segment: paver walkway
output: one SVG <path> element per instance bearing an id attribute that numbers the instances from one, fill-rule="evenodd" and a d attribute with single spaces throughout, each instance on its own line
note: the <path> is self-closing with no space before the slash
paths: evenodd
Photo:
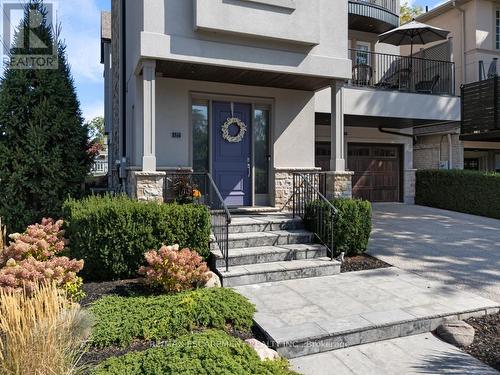
<path id="1" fill-rule="evenodd" d="M 414 272 L 427 278 L 444 282 L 496 301 L 500 303 L 500 220 L 420 206 L 391 203 L 373 204 L 373 228 L 368 253 L 399 268 Z"/>
<path id="2" fill-rule="evenodd" d="M 499 375 L 497 371 L 455 347 L 443 342 L 429 333 L 425 334 L 395 339 L 369 344 L 293 359 L 291 362 L 294 369 L 303 375 L 384 375 L 441 374 L 466 374 Z"/>
<path id="3" fill-rule="evenodd" d="M 428 332 L 436 328 L 442 321 L 444 317 L 460 318 L 464 319 L 469 316 L 497 312 L 500 304 L 437 282 L 432 282 L 414 274 L 392 267 L 381 269 L 348 273 L 331 276 L 274 282 L 236 287 L 236 290 L 251 300 L 256 306 L 255 323 L 263 329 L 282 355 L 290 358 L 387 339 Z"/>

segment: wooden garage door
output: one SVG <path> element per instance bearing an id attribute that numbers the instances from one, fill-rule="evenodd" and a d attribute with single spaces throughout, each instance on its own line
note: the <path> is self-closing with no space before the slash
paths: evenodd
<path id="1" fill-rule="evenodd" d="M 352 180 L 353 192 L 354 197 L 376 202 L 392 202 L 401 200 L 401 154 L 399 146 L 389 145 L 355 144 L 348 144 L 348 169 L 355 172 Z"/>

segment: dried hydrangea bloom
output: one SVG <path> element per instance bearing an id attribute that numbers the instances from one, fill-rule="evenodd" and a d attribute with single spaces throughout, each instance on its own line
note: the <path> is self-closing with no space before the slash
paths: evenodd
<path id="1" fill-rule="evenodd" d="M 196 252 L 186 248 L 179 251 L 179 245 L 163 246 L 157 251 L 154 250 L 146 253 L 145 258 L 148 265 L 140 268 L 138 273 L 144 276 L 146 284 L 152 287 L 161 289 L 167 292 L 179 292 L 196 288 L 205 284 L 209 278 L 209 271 L 207 265 L 200 256 Z"/>

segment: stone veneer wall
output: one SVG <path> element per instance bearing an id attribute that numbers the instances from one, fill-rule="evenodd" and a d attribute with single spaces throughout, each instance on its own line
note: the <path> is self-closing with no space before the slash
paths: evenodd
<path id="1" fill-rule="evenodd" d="M 326 173 L 326 199 L 343 198 L 352 198 L 352 177 L 355 173 L 350 171 L 336 172 L 331 171 Z"/>
<path id="2" fill-rule="evenodd" d="M 292 200 L 293 184 L 293 173 L 298 173 L 302 172 L 306 173 L 311 172 L 317 172 L 321 169 L 317 168 L 275 168 L 275 174 L 274 178 L 275 184 L 275 190 L 274 195 L 275 201 L 274 206 L 280 208 L 289 209 L 291 211 L 293 202 Z"/>
<path id="3" fill-rule="evenodd" d="M 404 203 L 409 204 L 414 204 L 415 202 L 416 169 L 406 169 L 408 170 L 404 170 Z"/>
<path id="4" fill-rule="evenodd" d="M 140 201 L 149 201 L 164 202 L 164 188 L 166 172 L 149 172 L 129 171 L 127 180 L 128 184 L 127 192 L 131 197 L 139 200 Z"/>

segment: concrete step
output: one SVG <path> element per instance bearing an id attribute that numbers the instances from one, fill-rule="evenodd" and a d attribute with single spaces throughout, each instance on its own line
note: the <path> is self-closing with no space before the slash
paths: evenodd
<path id="1" fill-rule="evenodd" d="M 319 258 L 327 256 L 327 250 L 325 246 L 317 244 L 291 244 L 293 245 L 270 246 L 243 248 L 237 248 L 229 250 L 229 267 L 245 265 L 268 263 L 284 261 L 288 261 Z M 225 260 L 219 252 L 215 253 L 215 263 L 216 267 L 222 269 L 225 265 Z"/>
<path id="2" fill-rule="evenodd" d="M 237 286 L 235 290 L 247 297 L 258 308 L 254 320 L 256 325 L 267 338 L 268 342 L 285 358 L 294 358 L 380 341 L 430 332 L 434 330 L 445 320 L 464 320 L 472 317 L 498 313 L 500 304 L 439 282 L 427 280 L 409 272 L 392 267 L 382 269 L 345 273 L 339 275 L 268 283 L 257 285 Z"/>
<path id="3" fill-rule="evenodd" d="M 328 258 L 324 257 L 322 258 L 287 261 L 283 261 L 268 263 L 254 264 L 230 267 L 228 271 L 224 269 L 218 269 L 224 287 L 231 287 L 277 281 L 325 276 L 334 275 L 340 273 L 340 263 L 337 261 L 332 261 Z"/>
<path id="4" fill-rule="evenodd" d="M 303 230 L 282 230 L 278 231 L 260 232 L 234 233 L 229 234 L 229 249 L 254 247 L 273 246 L 310 243 L 313 242 L 313 235 L 311 232 Z"/>
<path id="5" fill-rule="evenodd" d="M 274 231 L 304 229 L 304 224 L 300 218 L 293 218 L 289 215 L 272 214 L 274 215 L 263 215 L 241 216 L 233 216 L 231 225 L 229 227 L 229 233 L 265 232 Z"/>

